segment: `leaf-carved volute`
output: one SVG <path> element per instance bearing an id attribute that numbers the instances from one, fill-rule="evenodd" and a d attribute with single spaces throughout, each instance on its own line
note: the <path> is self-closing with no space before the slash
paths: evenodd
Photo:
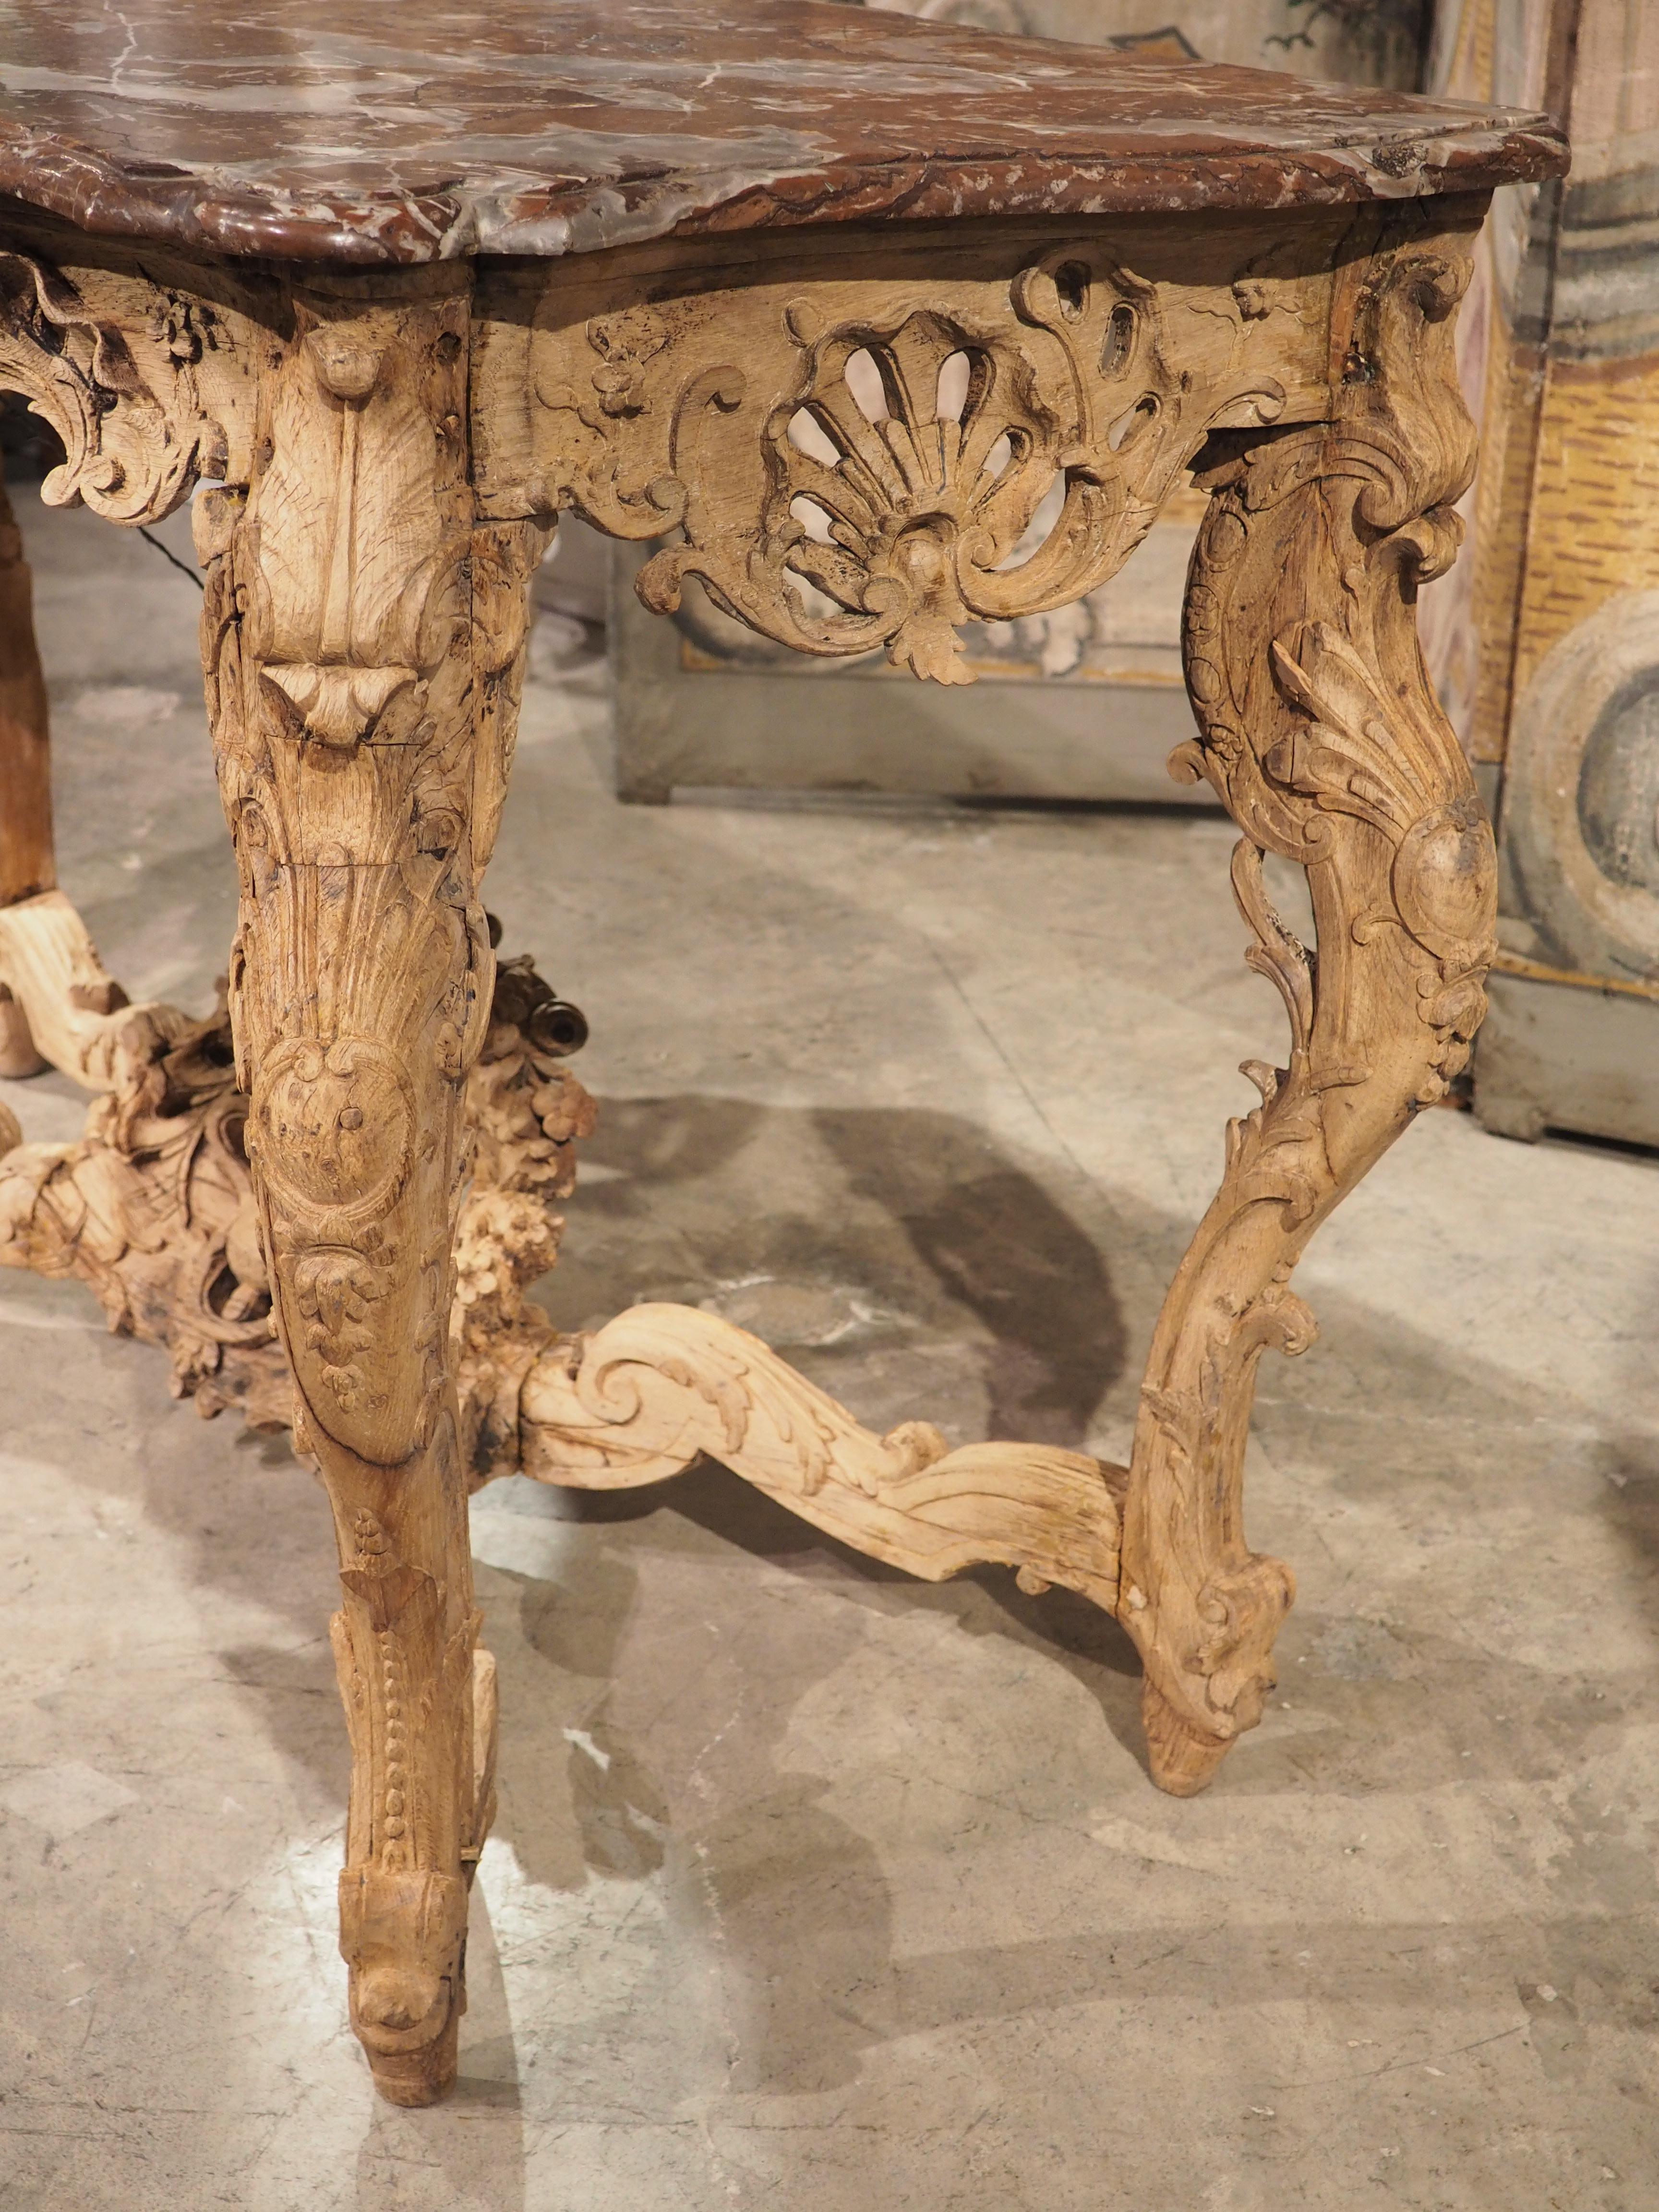
<path id="1" fill-rule="evenodd" d="M 252 417 L 250 347 L 258 285 L 233 284 L 222 302 L 120 265 L 62 265 L 47 253 L 0 252 L 0 386 L 21 393 L 62 441 L 66 459 L 46 475 L 40 495 L 49 506 L 82 503 L 107 520 L 131 526 L 157 520 L 176 508 L 201 478 L 234 473 L 244 464 Z M 164 273 L 169 256 L 155 257 Z"/>

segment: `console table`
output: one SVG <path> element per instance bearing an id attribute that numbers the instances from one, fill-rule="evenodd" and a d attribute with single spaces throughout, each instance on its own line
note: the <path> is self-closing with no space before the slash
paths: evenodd
<path id="1" fill-rule="evenodd" d="M 64 441 L 44 496 L 141 526 L 193 499 L 207 707 L 241 889 L 225 1008 L 204 1020 L 125 1000 L 52 879 L 44 732 L 0 714 L 0 1048 L 14 1072 L 46 1058 L 94 1093 L 85 1139 L 47 1147 L 0 1133 L 0 1259 L 86 1278 L 117 1324 L 169 1346 L 177 1389 L 291 1426 L 331 1500 L 341 1564 L 333 1640 L 354 1761 L 340 1914 L 354 2023 L 383 2095 L 426 2104 L 453 2080 L 470 1880 L 494 1811 L 495 1686 L 469 1568 L 468 1490 L 506 1468 L 588 1488 L 652 1482 L 708 1453 L 862 1552 L 934 1578 L 987 1560 L 1083 1592 L 1121 1619 L 1141 1652 L 1152 1779 L 1192 1793 L 1259 1715 L 1292 1576 L 1245 1543 L 1240 1478 L 1256 1361 L 1315 1334 L 1288 1279 L 1312 1231 L 1466 1060 L 1493 937 L 1493 846 L 1462 758 L 1420 669 L 1413 598 L 1454 557 L 1474 449 L 1454 364 L 1454 319 L 1491 188 L 1560 172 L 1562 143 L 1541 119 L 955 31 L 807 0 L 489 0 L 466 27 L 429 0 L 252 0 L 227 14 L 157 0 L 93 16 L 65 0 L 18 0 L 0 42 L 0 386 L 23 393 Z M 966 681 L 957 626 L 1052 609 L 1097 586 L 1128 556 L 1186 470 L 1210 495 L 1185 602 L 1185 670 L 1198 729 L 1173 771 L 1209 780 L 1240 827 L 1232 884 L 1291 1031 L 1285 1066 L 1249 1065 L 1261 1104 L 1228 1128 L 1223 1177 L 1156 1326 L 1129 1468 L 1011 1441 L 953 1449 L 921 1418 L 877 1437 L 753 1338 L 696 1310 L 647 1304 L 581 1339 L 559 1338 L 523 1291 L 549 1264 L 590 1103 L 562 1063 L 581 1025 L 524 960 L 498 962 L 479 891 L 508 783 L 532 568 L 565 509 L 621 538 L 670 539 L 641 575 L 646 603 L 667 610 L 690 575 L 743 623 L 810 653 L 885 653 L 922 678 Z M 1318 957 L 1276 915 L 1262 887 L 1265 852 L 1306 867 Z M 1057 480 L 1064 500 L 1040 544 L 1029 526 Z"/>

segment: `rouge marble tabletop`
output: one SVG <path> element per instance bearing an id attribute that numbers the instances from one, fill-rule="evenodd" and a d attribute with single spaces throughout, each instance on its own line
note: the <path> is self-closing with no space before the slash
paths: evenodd
<path id="1" fill-rule="evenodd" d="M 1542 118 L 1211 65 L 1170 65 L 1101 51 L 987 35 L 817 0 L 495 0 L 465 9 L 434 0 L 127 0 L 118 10 L 76 0 L 0 0 L 0 191 L 100 233 L 230 253 L 373 264 L 413 263 L 483 252 L 556 256 L 661 234 L 884 218 L 1092 214 L 1398 198 L 1546 177 L 1565 167 L 1560 136 Z"/>

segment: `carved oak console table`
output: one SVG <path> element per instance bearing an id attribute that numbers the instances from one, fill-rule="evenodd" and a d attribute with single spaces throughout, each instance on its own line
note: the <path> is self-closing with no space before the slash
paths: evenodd
<path id="1" fill-rule="evenodd" d="M 1417 655 L 1414 592 L 1453 558 L 1473 445 L 1453 367 L 1453 321 L 1491 187 L 1559 171 L 1560 142 L 1540 120 L 962 33 L 798 0 L 490 0 L 457 51 L 447 9 L 256 0 L 228 13 L 152 0 L 92 20 L 64 0 L 24 0 L 6 14 L 0 96 L 0 374 L 52 424 L 68 454 L 44 495 L 136 526 L 194 498 L 207 705 L 241 888 L 225 1013 L 127 1006 L 52 883 L 43 741 L 1 715 L 0 1045 L 14 1070 L 44 1054 L 96 1093 L 86 1139 L 52 1148 L 0 1137 L 0 1258 L 87 1277 L 116 1322 L 170 1345 L 179 1389 L 292 1425 L 332 1500 L 343 1589 L 332 1635 L 355 1761 L 340 1912 L 354 2024 L 386 2097 L 427 2103 L 453 2078 L 470 1878 L 492 1817 L 495 1698 L 468 1563 L 468 1489 L 507 1468 L 580 1487 L 647 1483 L 710 1453 L 826 1531 L 927 1577 L 988 1560 L 1082 1591 L 1121 1620 L 1142 1653 L 1152 1778 L 1191 1793 L 1258 1717 L 1291 1574 L 1244 1543 L 1239 1481 L 1257 1358 L 1314 1334 L 1288 1278 L 1312 1231 L 1466 1059 L 1492 939 L 1491 835 Z M 1228 1130 L 1224 1176 L 1157 1325 L 1129 1468 L 1012 1442 L 952 1449 L 921 1419 L 878 1437 L 749 1336 L 696 1310 L 638 1307 L 585 1340 L 556 1339 L 522 1291 L 551 1261 L 587 1100 L 558 1063 L 575 1023 L 523 961 L 497 964 L 480 896 L 512 759 L 531 572 L 562 509 L 626 538 L 671 538 L 640 584 L 660 610 L 694 574 L 730 614 L 810 653 L 885 651 L 922 678 L 964 680 L 957 625 L 1060 606 L 1118 568 L 1186 469 L 1211 495 L 1187 593 L 1185 665 L 1199 732 L 1172 765 L 1212 782 L 1240 826 L 1232 882 L 1291 1028 L 1285 1066 L 1249 1066 L 1262 1103 Z M 1265 851 L 1306 867 L 1317 925 L 1316 961 L 1263 895 Z M 1039 544 L 1029 526 L 1057 478 L 1064 504 Z"/>

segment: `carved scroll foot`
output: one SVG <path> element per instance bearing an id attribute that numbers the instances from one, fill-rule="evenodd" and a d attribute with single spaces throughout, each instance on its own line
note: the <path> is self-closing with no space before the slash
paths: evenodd
<path id="1" fill-rule="evenodd" d="M 346 1869 L 339 1882 L 341 1950 L 349 1966 L 350 2022 L 365 2051 L 378 2092 L 393 2105 L 417 2107 L 439 2102 L 456 2079 L 459 2022 L 465 2008 L 464 1965 L 466 1889 L 459 1879 L 428 1873 L 392 1875 L 359 1867 Z"/>
<path id="2" fill-rule="evenodd" d="M 476 1643 L 482 1616 L 459 1608 L 471 1596 L 465 1516 L 449 1431 L 441 1427 L 433 1451 L 397 1470 L 395 1506 L 381 1471 L 331 1453 L 322 1462 L 340 1523 L 342 1492 L 356 1493 L 350 1538 L 341 1540 L 343 1604 L 330 1629 L 355 1759 L 346 1867 L 339 1879 L 340 1950 L 348 1965 L 350 2017 L 380 2094 L 400 2106 L 436 2103 L 455 2081 L 459 2020 L 465 2010 L 466 1899 L 496 1811 L 497 1690 L 494 1656 Z M 362 1500 L 378 1492 L 386 1521 Z M 413 1564 L 422 1548 L 430 1566 Z"/>
<path id="3" fill-rule="evenodd" d="M 1234 1739 L 1217 1736 L 1195 1729 L 1164 1697 L 1149 1674 L 1143 1685 L 1141 1711 L 1151 1777 L 1158 1788 L 1178 1797 L 1200 1794 L 1212 1779 Z"/>
<path id="4" fill-rule="evenodd" d="M 441 2101 L 457 2078 L 459 2023 L 466 2008 L 465 1961 L 466 1897 L 496 1811 L 495 1782 L 497 1732 L 496 1677 L 494 1656 L 480 1646 L 473 1650 L 469 1816 L 459 1853 L 460 1877 L 350 1866 L 339 1878 L 341 1950 L 349 1966 L 349 2014 L 380 2095 L 396 2106 L 421 2108 Z"/>
<path id="5" fill-rule="evenodd" d="M 353 1984 L 352 2027 L 364 2047 L 376 2091 L 387 2102 L 404 2108 L 424 2108 L 441 2102 L 454 2085 L 458 2074 L 459 2026 L 465 2007 L 465 1990 L 447 2015 L 442 2029 L 431 2043 L 404 2051 L 383 2047 L 395 2031 L 378 2034 L 359 2002 L 357 1985 Z"/>

